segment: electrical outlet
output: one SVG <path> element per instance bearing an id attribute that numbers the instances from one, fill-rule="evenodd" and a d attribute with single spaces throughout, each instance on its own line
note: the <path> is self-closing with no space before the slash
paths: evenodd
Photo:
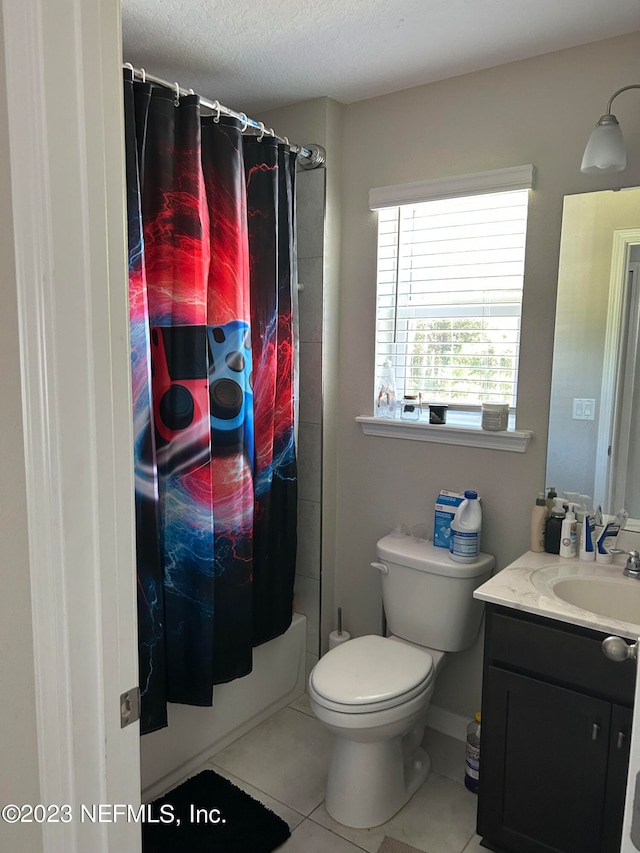
<path id="1" fill-rule="evenodd" d="M 595 418 L 595 408 L 596 400 L 592 398 L 573 398 L 573 419 L 578 420 L 589 420 L 593 421 Z"/>

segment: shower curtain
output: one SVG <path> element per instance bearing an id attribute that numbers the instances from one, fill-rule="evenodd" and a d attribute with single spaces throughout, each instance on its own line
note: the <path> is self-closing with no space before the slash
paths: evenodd
<path id="1" fill-rule="evenodd" d="M 167 725 L 167 702 L 212 705 L 213 686 L 250 673 L 253 647 L 283 633 L 291 623 L 296 545 L 297 476 L 294 437 L 294 403 L 295 155 L 271 138 L 244 137 L 238 121 L 201 115 L 197 95 L 176 98 L 173 92 L 133 80 L 125 70 L 125 116 L 129 237 L 129 273 L 136 508 L 140 683 L 142 699 L 142 734 Z"/>

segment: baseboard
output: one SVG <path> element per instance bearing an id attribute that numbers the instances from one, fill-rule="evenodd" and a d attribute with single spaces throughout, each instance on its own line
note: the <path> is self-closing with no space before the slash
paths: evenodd
<path id="1" fill-rule="evenodd" d="M 426 723 L 427 727 L 458 740 L 464 742 L 466 738 L 467 729 L 470 719 L 437 706 L 430 704 L 427 710 Z"/>

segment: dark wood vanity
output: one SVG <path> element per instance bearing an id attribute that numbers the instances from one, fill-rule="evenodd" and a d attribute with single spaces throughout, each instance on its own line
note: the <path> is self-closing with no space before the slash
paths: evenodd
<path id="1" fill-rule="evenodd" d="M 508 853 L 619 853 L 625 796 L 636 669 L 635 661 L 614 662 L 605 657 L 600 646 L 606 635 L 586 628 L 487 603 L 483 677 L 480 786 L 477 830 L 487 848 Z"/>

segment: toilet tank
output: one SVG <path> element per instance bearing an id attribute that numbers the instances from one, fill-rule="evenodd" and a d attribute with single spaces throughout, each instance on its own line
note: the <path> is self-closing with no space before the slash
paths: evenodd
<path id="1" fill-rule="evenodd" d="M 396 636 L 429 648 L 451 652 L 460 651 L 472 645 L 477 637 L 483 613 L 483 603 L 473 598 L 473 591 L 489 578 L 495 562 L 494 556 L 481 553 L 475 563 L 457 563 L 450 559 L 448 551 L 434 546 L 432 542 L 405 535 L 387 535 L 377 543 L 377 554 L 380 562 L 374 565 L 381 570 L 383 604 L 389 632 Z"/>

